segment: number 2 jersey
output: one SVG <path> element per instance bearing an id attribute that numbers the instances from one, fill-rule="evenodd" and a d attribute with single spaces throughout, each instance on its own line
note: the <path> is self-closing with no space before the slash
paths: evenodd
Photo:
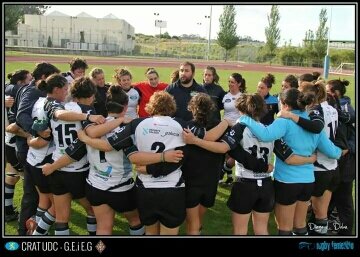
<path id="1" fill-rule="evenodd" d="M 90 106 L 79 104 L 75 102 L 70 102 L 63 104 L 53 100 L 45 102 L 44 108 L 48 113 L 48 117 L 50 121 L 54 141 L 56 148 L 53 154 L 52 159 L 55 161 L 65 154 L 65 149 L 73 142 L 77 139 L 77 130 L 79 130 L 86 127 L 90 122 L 86 121 L 65 121 L 56 119 L 54 115 L 57 110 L 65 110 L 72 111 L 80 113 L 88 113 L 95 114 L 94 109 Z M 80 172 L 87 171 L 89 167 L 87 156 L 85 155 L 80 160 L 60 169 L 63 171 L 70 172 Z"/>
<path id="2" fill-rule="evenodd" d="M 108 137 L 108 140 L 114 149 L 119 150 L 123 147 L 122 144 L 128 138 L 132 136 L 134 144 L 137 147 L 138 151 L 158 153 L 177 148 L 185 145 L 182 135 L 183 128 L 179 123 L 170 117 L 166 116 L 156 116 L 143 119 L 138 119 L 134 120 L 119 133 L 115 133 L 112 137 Z M 154 177 L 151 175 L 138 173 L 137 185 L 140 185 L 146 188 L 160 188 L 183 187 L 185 186 L 182 178 L 181 166 L 166 176 Z"/>

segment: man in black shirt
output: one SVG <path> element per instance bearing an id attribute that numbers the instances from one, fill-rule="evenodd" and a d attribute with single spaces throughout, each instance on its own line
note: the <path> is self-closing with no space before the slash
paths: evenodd
<path id="1" fill-rule="evenodd" d="M 185 62 L 180 65 L 179 74 L 179 78 L 176 82 L 171 84 L 165 89 L 169 94 L 173 95 L 176 102 L 177 109 L 174 117 L 180 118 L 186 121 L 192 120 L 193 118 L 191 113 L 188 109 L 188 104 L 192 96 L 194 96 L 200 92 L 207 93 L 205 89 L 197 83 L 194 79 L 195 71 L 195 67 L 193 63 Z"/>

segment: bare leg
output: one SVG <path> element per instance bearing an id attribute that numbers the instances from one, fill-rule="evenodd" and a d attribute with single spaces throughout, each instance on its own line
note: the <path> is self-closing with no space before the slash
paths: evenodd
<path id="1" fill-rule="evenodd" d="M 271 213 L 261 213 L 254 211 L 252 213 L 252 218 L 254 233 L 256 235 L 269 235 L 268 230 L 268 222 L 270 214 Z"/>
<path id="2" fill-rule="evenodd" d="M 245 214 L 240 214 L 233 212 L 232 213 L 233 232 L 234 235 L 247 235 L 248 229 L 248 223 L 251 213 Z"/>
<path id="3" fill-rule="evenodd" d="M 96 235 L 110 235 L 112 234 L 113 226 L 114 222 L 115 212 L 110 206 L 106 204 L 102 204 L 102 205 L 92 207 L 95 214 L 96 220 L 97 220 Z"/>

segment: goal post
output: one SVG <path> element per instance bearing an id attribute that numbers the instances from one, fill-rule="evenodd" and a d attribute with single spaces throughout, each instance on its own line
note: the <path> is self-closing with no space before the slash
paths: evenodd
<path id="1" fill-rule="evenodd" d="M 333 74 L 350 75 L 354 75 L 355 73 L 355 63 L 342 63 L 336 68 L 330 68 L 330 73 Z"/>

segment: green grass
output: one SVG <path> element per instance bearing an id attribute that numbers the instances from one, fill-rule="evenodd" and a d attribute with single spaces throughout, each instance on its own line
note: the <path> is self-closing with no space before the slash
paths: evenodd
<path id="1" fill-rule="evenodd" d="M 210 208 L 205 216 L 203 230 L 203 235 L 232 235 L 231 212 L 227 207 L 226 202 L 230 194 L 229 188 L 225 188 L 219 187 L 214 207 Z M 220 78 L 220 84 L 226 91 L 228 90 L 227 81 L 230 74 L 234 72 L 240 72 L 246 80 L 247 90 L 250 93 L 256 92 L 256 88 L 258 81 L 266 74 L 262 72 L 252 72 L 237 70 L 219 70 L 218 71 Z M 87 235 L 86 229 L 85 212 L 78 203 L 72 202 L 72 211 L 71 222 L 69 223 L 71 235 Z M 7 62 L 5 65 L 6 74 L 14 71 L 18 69 L 24 69 L 33 70 L 35 63 L 19 62 Z M 116 215 L 114 230 L 114 235 L 128 235 L 128 228 L 126 220 L 119 215 Z M 351 98 L 353 106 L 355 105 L 355 89 L 354 76 L 330 76 L 329 80 L 339 78 L 349 80 L 350 84 L 346 94 Z M 132 73 L 134 82 L 140 81 L 145 79 L 144 72 L 147 67 L 133 67 L 129 66 L 127 67 Z M 174 68 L 157 68 L 155 62 L 155 67 L 159 73 L 161 80 L 167 82 L 169 81 L 169 77 Z M 271 93 L 279 93 L 281 86 L 281 81 L 288 73 L 273 73 L 277 79 Z M 112 78 L 115 66 L 111 65 L 101 65 L 100 67 L 104 70 L 107 82 L 113 82 Z M 17 235 L 17 221 L 6 223 L 5 230 L 6 235 Z M 14 201 L 19 210 L 22 193 L 22 182 L 20 181 L 16 187 L 16 191 Z M 276 235 L 276 225 L 272 213 L 269 222 L 269 230 L 272 235 Z M 62 71 L 69 71 L 69 65 L 61 63 L 52 63 Z M 196 81 L 202 83 L 202 70 L 197 70 L 195 77 Z M 185 235 L 185 229 L 183 224 L 180 229 L 180 235 Z M 251 222 L 250 220 L 249 225 L 249 234 L 252 234 Z M 89 67 L 88 71 L 94 67 L 89 60 Z"/>

